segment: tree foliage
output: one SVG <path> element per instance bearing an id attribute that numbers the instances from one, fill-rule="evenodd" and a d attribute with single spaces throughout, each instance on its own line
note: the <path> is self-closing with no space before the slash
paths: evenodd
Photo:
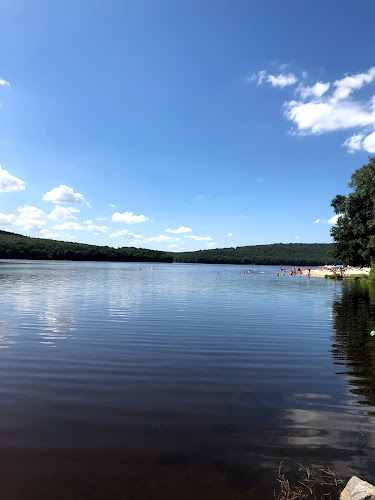
<path id="1" fill-rule="evenodd" d="M 334 256 L 344 264 L 355 265 L 369 265 L 375 261 L 375 157 L 369 159 L 369 163 L 354 172 L 348 185 L 353 191 L 346 196 L 338 195 L 332 200 L 331 205 L 334 209 L 335 213 L 339 216 L 336 225 L 332 227 L 331 234 L 335 242 L 334 252 Z"/>

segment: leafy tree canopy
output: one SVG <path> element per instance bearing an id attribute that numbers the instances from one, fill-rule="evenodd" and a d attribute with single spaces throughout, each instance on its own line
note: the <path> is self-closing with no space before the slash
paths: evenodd
<path id="1" fill-rule="evenodd" d="M 345 264 L 356 265 L 369 265 L 375 261 L 375 158 L 371 157 L 368 164 L 359 169 L 354 172 L 348 185 L 353 190 L 348 196 L 338 195 L 332 200 L 331 205 L 336 213 L 339 217 L 336 224 L 331 230 L 331 235 L 336 243 L 334 247 L 334 257 Z"/>

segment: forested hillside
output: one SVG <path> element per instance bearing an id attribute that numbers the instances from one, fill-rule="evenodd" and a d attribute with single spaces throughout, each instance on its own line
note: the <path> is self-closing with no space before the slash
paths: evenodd
<path id="1" fill-rule="evenodd" d="M 174 262 L 197 263 L 235 264 L 294 265 L 298 265 L 302 266 L 309 265 L 323 265 L 329 263 L 333 263 L 333 258 L 331 253 L 333 249 L 333 244 L 297 244 L 293 243 L 289 244 L 279 244 L 247 246 L 242 247 L 204 250 L 193 252 L 176 253 L 174 256 Z"/>
<path id="2" fill-rule="evenodd" d="M 273 264 L 302 266 L 309 265 L 320 265 L 330 263 L 335 263 L 331 254 L 333 248 L 333 244 L 279 244 L 248 246 L 233 248 L 214 249 L 180 253 L 165 252 L 139 248 L 129 247 L 116 248 L 53 240 L 27 237 L 4 231 L 0 231 L 0 259 L 81 260 L 134 262 L 163 262 L 237 264 L 251 264 L 260 265 Z"/>
<path id="3" fill-rule="evenodd" d="M 13 236 L 24 237 L 24 236 L 11 232 L 6 231 L 2 230 L 0 230 L 0 235 L 9 236 Z"/>
<path id="4" fill-rule="evenodd" d="M 0 258 L 7 259 L 72 260 L 112 261 L 133 262 L 173 262 L 173 256 L 164 252 L 130 247 L 125 247 L 116 249 L 111 247 L 93 245 L 36 238 L 32 238 L 16 235 L 12 236 L 0 234 Z"/>

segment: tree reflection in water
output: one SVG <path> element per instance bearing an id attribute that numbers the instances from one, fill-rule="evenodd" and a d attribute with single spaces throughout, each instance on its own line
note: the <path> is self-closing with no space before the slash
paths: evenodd
<path id="1" fill-rule="evenodd" d="M 375 406 L 375 338 L 370 335 L 371 331 L 375 329 L 375 285 L 361 280 L 342 282 L 342 292 L 339 298 L 333 302 L 332 307 L 334 335 L 334 340 L 332 352 L 335 359 L 335 364 L 345 366 L 345 371 L 339 372 L 349 376 L 350 392 L 363 397 L 357 403 Z M 372 410 L 370 414 L 375 414 Z"/>

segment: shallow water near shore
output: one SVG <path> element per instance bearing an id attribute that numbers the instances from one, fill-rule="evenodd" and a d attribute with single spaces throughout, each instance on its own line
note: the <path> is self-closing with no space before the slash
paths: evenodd
<path id="1" fill-rule="evenodd" d="M 286 474 L 302 464 L 333 467 L 345 478 L 356 473 L 371 482 L 375 473 L 374 407 L 375 403 L 375 339 L 368 334 L 375 328 L 375 290 L 358 282 L 335 282 L 307 276 L 277 276 L 277 267 L 252 267 L 254 274 L 243 274 L 246 266 L 35 261 L 0 261 L 1 306 L 0 311 L 0 424 L 1 498 L 34 498 L 219 499 L 272 498 L 279 463 L 283 460 Z"/>

